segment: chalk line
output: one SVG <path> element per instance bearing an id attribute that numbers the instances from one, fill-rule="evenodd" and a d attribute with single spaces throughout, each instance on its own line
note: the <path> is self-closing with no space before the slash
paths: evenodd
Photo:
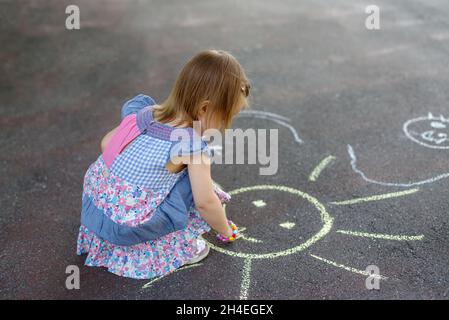
<path id="1" fill-rule="evenodd" d="M 449 173 L 442 174 L 438 176 L 425 180 L 414 182 L 400 183 L 396 183 L 384 182 L 368 178 L 364 172 L 357 168 L 357 158 L 354 151 L 352 146 L 348 144 L 348 152 L 351 159 L 351 164 L 353 171 L 357 173 L 366 181 L 370 183 L 382 185 L 386 186 L 407 187 L 419 186 L 422 185 L 435 182 L 445 178 L 449 178 Z"/>
<path id="2" fill-rule="evenodd" d="M 159 281 L 168 276 L 177 272 L 191 268 L 200 266 L 203 264 L 201 263 L 195 263 L 197 264 L 188 265 L 175 270 L 167 274 L 168 275 L 158 277 L 147 283 L 141 288 L 144 289 L 151 287 L 154 283 Z"/>
<path id="3" fill-rule="evenodd" d="M 417 139 L 413 136 L 408 128 L 410 124 L 421 121 L 426 121 L 438 120 L 444 122 L 449 123 L 449 120 L 444 118 L 443 116 L 437 117 L 433 116 L 430 112 L 429 115 L 425 117 L 421 117 L 409 120 L 408 121 L 404 123 L 403 128 L 404 133 L 409 139 L 418 144 L 425 147 L 433 149 L 449 149 L 449 146 L 438 146 L 427 143 L 424 142 Z"/>
<path id="4" fill-rule="evenodd" d="M 343 269 L 350 272 L 363 275 L 368 277 L 369 276 L 373 276 L 371 277 L 376 278 L 384 280 L 388 279 L 387 277 L 380 275 L 378 275 L 372 274 L 366 271 L 357 269 L 355 268 L 346 266 L 335 262 L 330 260 L 325 259 L 321 257 L 311 254 L 310 255 L 310 256 L 316 259 L 326 263 L 335 267 Z"/>
<path id="5" fill-rule="evenodd" d="M 419 241 L 423 239 L 424 235 L 413 236 L 401 235 L 393 235 L 385 234 L 369 233 L 352 231 L 344 230 L 338 230 L 335 232 L 339 233 L 353 236 L 364 237 L 379 239 L 391 240 L 400 241 Z"/>
<path id="6" fill-rule="evenodd" d="M 330 155 L 322 160 L 315 168 L 312 172 L 309 177 L 309 181 L 315 182 L 321 173 L 332 161 L 336 159 L 334 156 Z"/>
<path id="7" fill-rule="evenodd" d="M 258 207 L 259 208 L 266 206 L 266 203 L 262 200 L 256 200 L 252 202 L 254 206 Z"/>
<path id="8" fill-rule="evenodd" d="M 250 242 L 257 243 L 261 243 L 264 241 L 250 237 L 247 236 L 242 233 L 246 230 L 246 227 L 238 227 L 238 230 L 239 232 L 236 239 L 241 239 Z"/>
<path id="9" fill-rule="evenodd" d="M 248 298 L 248 293 L 250 286 L 252 263 L 252 259 L 248 258 L 244 260 L 244 263 L 242 275 L 242 280 L 240 292 L 240 300 L 247 300 Z"/>
<path id="10" fill-rule="evenodd" d="M 282 226 L 281 227 L 289 230 L 295 227 L 296 224 L 293 222 L 285 222 L 278 225 Z"/>
<path id="11" fill-rule="evenodd" d="M 254 243 L 263 243 L 263 241 L 258 239 L 247 236 L 242 234 L 239 238 L 240 238 L 246 241 Z"/>
<path id="12" fill-rule="evenodd" d="M 322 224 L 322 228 L 315 234 L 304 242 L 294 247 L 285 250 L 261 254 L 237 252 L 238 251 L 232 251 L 224 247 L 217 246 L 210 242 L 208 242 L 209 246 L 214 250 L 227 255 L 235 257 L 257 259 L 273 259 L 278 257 L 290 255 L 302 251 L 306 249 L 327 235 L 331 230 L 333 223 L 333 219 L 326 210 L 326 208 L 314 197 L 306 193 L 296 189 L 284 186 L 272 185 L 258 185 L 254 186 L 240 188 L 229 192 L 230 196 L 246 192 L 262 190 L 265 191 L 270 190 L 287 192 L 304 199 L 314 206 L 320 214 Z"/>
<path id="13" fill-rule="evenodd" d="M 295 128 L 285 121 L 291 121 L 287 118 L 273 113 L 262 111 L 256 110 L 252 110 L 250 111 L 245 111 L 240 113 L 238 117 L 254 117 L 272 121 L 284 126 L 290 130 L 294 137 L 294 140 L 299 144 L 303 144 L 304 142 L 300 139 L 298 134 Z"/>
<path id="14" fill-rule="evenodd" d="M 347 205 L 360 203 L 367 202 L 377 201 L 392 198 L 400 197 L 415 193 L 419 191 L 419 188 L 413 188 L 415 189 L 411 189 L 403 191 L 390 193 L 375 195 L 366 197 L 358 198 L 342 201 L 335 202 L 331 202 L 331 204 L 336 205 Z"/>
<path id="15" fill-rule="evenodd" d="M 239 113 L 239 116 L 244 116 L 242 117 L 248 116 L 263 117 L 261 116 L 273 118 L 284 121 L 290 122 L 290 119 L 281 115 L 278 114 L 265 111 L 257 110 L 246 110 Z"/>

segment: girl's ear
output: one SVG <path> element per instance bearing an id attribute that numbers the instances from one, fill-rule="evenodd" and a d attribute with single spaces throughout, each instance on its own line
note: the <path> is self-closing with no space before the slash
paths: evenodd
<path id="1" fill-rule="evenodd" d="M 202 102 L 199 109 L 199 115 L 200 117 L 206 115 L 208 110 L 209 104 L 210 106 L 210 101 L 208 100 L 206 100 Z"/>

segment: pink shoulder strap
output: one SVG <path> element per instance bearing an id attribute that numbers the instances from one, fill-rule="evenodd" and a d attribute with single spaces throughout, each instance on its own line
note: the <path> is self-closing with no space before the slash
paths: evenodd
<path id="1" fill-rule="evenodd" d="M 121 123 L 118 129 L 113 136 L 103 153 L 103 159 L 107 167 L 110 168 L 113 162 L 118 155 L 122 152 L 124 148 L 138 136 L 142 133 L 138 128 L 136 118 L 136 114 L 132 114 L 124 118 Z"/>

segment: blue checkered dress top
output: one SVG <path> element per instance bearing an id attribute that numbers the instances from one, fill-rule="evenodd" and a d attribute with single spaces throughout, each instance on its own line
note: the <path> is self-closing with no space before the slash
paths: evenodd
<path id="1" fill-rule="evenodd" d="M 140 94 L 128 101 L 123 105 L 121 115 L 122 119 L 131 114 L 142 112 L 138 121 L 139 126 L 143 132 L 133 141 L 129 145 L 114 161 L 110 169 L 112 173 L 132 184 L 138 185 L 155 191 L 168 192 L 183 174 L 187 174 L 185 169 L 178 173 L 172 173 L 166 169 L 166 165 L 175 150 L 178 155 L 194 154 L 200 152 L 210 152 L 208 148 L 207 143 L 202 140 L 198 141 L 194 139 L 180 143 L 179 141 L 171 141 L 170 136 L 173 130 L 184 131 L 190 137 L 199 137 L 194 133 L 192 128 L 175 128 L 165 124 L 154 121 L 152 115 L 152 106 L 156 104 L 152 98 L 144 94 Z"/>

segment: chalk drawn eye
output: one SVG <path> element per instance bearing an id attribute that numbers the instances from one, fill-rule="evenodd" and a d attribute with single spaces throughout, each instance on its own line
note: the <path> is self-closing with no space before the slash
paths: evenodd
<path id="1" fill-rule="evenodd" d="M 292 222 L 285 222 L 278 225 L 282 226 L 281 227 L 289 230 L 295 227 L 296 224 Z"/>
<path id="2" fill-rule="evenodd" d="M 256 200 L 252 202 L 254 206 L 258 207 L 259 208 L 266 206 L 266 203 L 262 200 Z"/>
<path id="3" fill-rule="evenodd" d="M 448 127 L 443 123 L 438 121 L 434 121 L 431 123 L 431 127 L 435 128 L 436 129 L 444 129 Z"/>

